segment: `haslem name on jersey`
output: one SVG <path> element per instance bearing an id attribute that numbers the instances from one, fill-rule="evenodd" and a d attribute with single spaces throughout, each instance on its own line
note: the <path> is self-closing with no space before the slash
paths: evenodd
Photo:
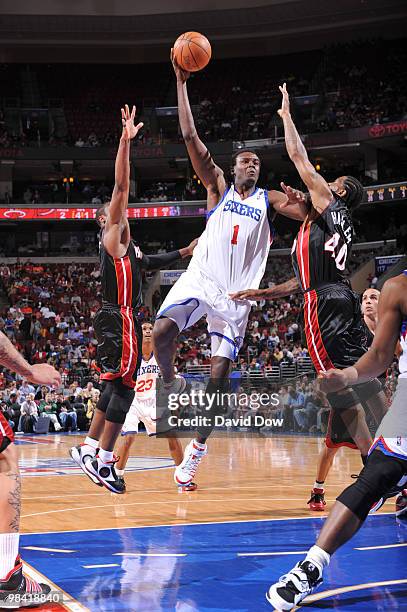
<path id="1" fill-rule="evenodd" d="M 339 225 L 342 230 L 347 243 L 349 244 L 352 240 L 353 229 L 351 225 L 347 216 L 341 211 L 331 211 L 331 215 L 334 225 Z"/>

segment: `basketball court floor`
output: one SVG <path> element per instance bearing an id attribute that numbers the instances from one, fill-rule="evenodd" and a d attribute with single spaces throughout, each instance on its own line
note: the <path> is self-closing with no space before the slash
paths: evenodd
<path id="1" fill-rule="evenodd" d="M 196 492 L 179 493 L 173 483 L 172 463 L 165 440 L 148 439 L 141 434 L 136 441 L 126 478 L 128 491 L 124 496 L 114 495 L 93 485 L 70 460 L 67 449 L 82 440 L 79 435 L 51 435 L 45 436 L 17 436 L 23 479 L 23 494 L 21 551 L 29 573 L 36 578 L 45 577 L 62 596 L 62 602 L 49 603 L 38 610 L 168 612 L 238 612 L 271 610 L 264 598 L 268 585 L 299 561 L 314 542 L 327 513 L 311 513 L 306 505 L 315 476 L 315 467 L 323 439 L 294 436 L 268 438 L 248 437 L 210 439 L 209 455 L 203 460 L 196 478 L 199 488 Z M 394 500 L 386 503 L 381 512 L 369 518 L 356 537 L 334 555 L 323 584 L 302 606 L 311 610 L 372 611 L 407 610 L 407 521 L 395 520 Z M 331 507 L 336 496 L 351 481 L 350 474 L 361 471 L 358 452 L 342 449 L 337 456 L 327 484 L 327 511 Z"/>

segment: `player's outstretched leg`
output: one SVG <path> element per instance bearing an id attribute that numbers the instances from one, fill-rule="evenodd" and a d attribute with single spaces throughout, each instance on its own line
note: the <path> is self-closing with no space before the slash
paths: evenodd
<path id="1" fill-rule="evenodd" d="M 83 443 L 79 445 L 70 448 L 69 452 L 71 457 L 93 483 L 99 486 L 103 486 L 97 478 L 88 472 L 85 466 L 85 462 L 93 460 L 96 456 L 99 445 L 99 440 L 104 430 L 106 413 L 113 391 L 113 387 L 111 383 L 107 382 L 99 399 L 88 434 Z"/>
<path id="2" fill-rule="evenodd" d="M 306 598 L 322 581 L 323 570 L 329 565 L 331 555 L 341 546 L 350 540 L 363 524 L 374 502 L 386 495 L 386 492 L 393 490 L 405 476 L 406 470 L 405 462 L 375 450 L 370 455 L 365 466 L 356 482 L 344 490 L 339 496 L 323 527 L 316 543 L 308 552 L 306 558 L 269 588 L 266 597 L 270 604 L 277 610 L 286 611 L 291 610 Z"/>
<path id="3" fill-rule="evenodd" d="M 123 383 L 121 377 L 111 382 L 113 389 L 107 408 L 103 433 L 100 439 L 100 446 L 97 453 L 93 459 L 85 461 L 84 466 L 88 474 L 96 478 L 105 488 L 114 493 L 123 494 L 125 491 L 125 486 L 118 476 L 115 469 L 116 464 L 119 458 L 115 456 L 113 452 L 114 446 L 121 431 L 134 397 L 134 390 Z"/>
<path id="4" fill-rule="evenodd" d="M 15 608 L 26 607 L 32 596 L 33 605 L 41 605 L 40 597 L 48 594 L 51 590 L 49 586 L 35 581 L 23 574 L 22 562 L 18 553 L 19 543 L 19 529 L 21 502 L 21 485 L 18 464 L 17 450 L 13 442 L 4 448 L 4 440 L 8 439 L 3 436 L 3 449 L 0 441 L 0 608 Z M 37 595 L 37 603 L 35 603 L 35 595 Z"/>
<path id="5" fill-rule="evenodd" d="M 131 448 L 136 438 L 136 434 L 126 433 L 122 433 L 117 447 L 117 451 L 119 458 L 116 467 L 116 472 L 119 482 L 124 486 L 124 490 L 126 490 L 126 485 L 124 477 L 125 470 L 130 453 Z"/>
<path id="6" fill-rule="evenodd" d="M 326 504 L 324 494 L 325 496 L 324 484 L 333 462 L 333 460 L 338 449 L 337 447 L 330 448 L 325 443 L 324 447 L 319 456 L 317 474 L 316 480 L 313 487 L 309 501 L 307 503 L 309 506 L 310 510 L 317 511 L 324 511 Z"/>
<path id="7" fill-rule="evenodd" d="M 170 452 L 176 466 L 180 466 L 183 462 L 184 458 L 184 455 L 181 443 L 178 438 L 168 436 L 168 443 Z M 174 479 L 179 488 L 185 491 L 194 491 L 197 489 L 197 485 L 191 480 L 183 484 L 177 481 L 175 476 Z M 188 476 L 189 479 L 189 473 Z"/>

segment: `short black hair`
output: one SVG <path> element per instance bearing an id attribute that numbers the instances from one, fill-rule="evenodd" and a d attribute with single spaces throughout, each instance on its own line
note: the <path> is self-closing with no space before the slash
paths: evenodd
<path id="1" fill-rule="evenodd" d="M 351 176 L 346 176 L 344 181 L 344 185 L 346 192 L 345 196 L 342 198 L 346 204 L 349 209 L 354 209 L 358 207 L 362 201 L 364 194 L 364 189 L 362 184 L 355 178 Z"/>
<path id="2" fill-rule="evenodd" d="M 231 162 L 231 169 L 232 167 L 232 170 L 236 163 L 237 157 L 245 153 L 250 153 L 255 155 L 259 158 L 260 162 L 261 160 L 258 153 L 255 149 L 246 148 L 242 148 L 237 151 L 232 155 Z"/>

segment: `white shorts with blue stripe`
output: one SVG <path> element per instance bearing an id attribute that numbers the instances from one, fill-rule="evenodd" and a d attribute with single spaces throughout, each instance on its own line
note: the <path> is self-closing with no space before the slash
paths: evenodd
<path id="1" fill-rule="evenodd" d="M 231 300 L 227 293 L 201 271 L 189 267 L 178 280 L 167 295 L 157 314 L 157 318 L 166 317 L 174 321 L 181 331 L 194 325 L 200 319 L 206 315 L 208 331 L 211 337 L 211 356 L 222 356 L 234 361 L 242 345 L 252 303 L 246 300 L 238 301 Z"/>

